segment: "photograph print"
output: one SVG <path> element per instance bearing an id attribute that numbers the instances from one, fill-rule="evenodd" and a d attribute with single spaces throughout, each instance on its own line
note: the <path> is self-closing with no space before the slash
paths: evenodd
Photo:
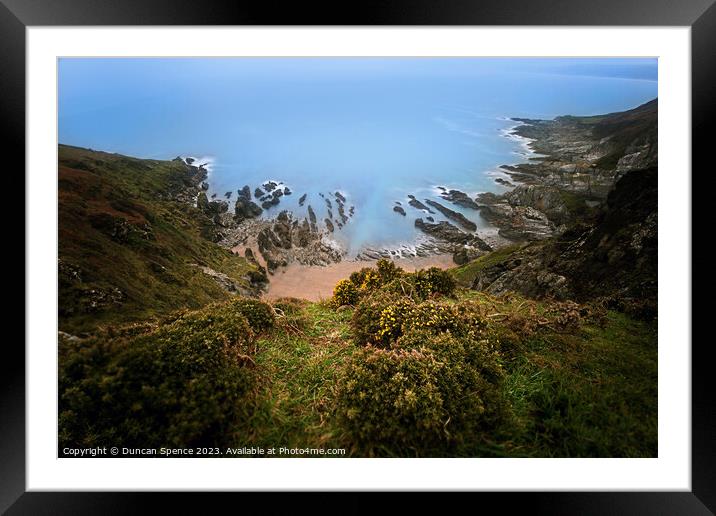
<path id="1" fill-rule="evenodd" d="M 326 58 L 88 58 L 58 59 L 58 457 L 350 458 L 355 457 L 657 457 L 657 289 L 658 61 L 644 58 Z"/>

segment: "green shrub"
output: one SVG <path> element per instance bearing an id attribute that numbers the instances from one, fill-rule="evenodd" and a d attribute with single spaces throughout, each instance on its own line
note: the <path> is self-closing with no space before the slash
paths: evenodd
<path id="1" fill-rule="evenodd" d="M 383 285 L 381 277 L 377 270 L 373 269 L 368 269 L 362 276 L 363 280 L 359 288 L 361 291 L 366 292 L 372 291 L 378 288 Z"/>
<path id="2" fill-rule="evenodd" d="M 355 342 L 360 345 L 371 343 L 377 346 L 385 346 L 389 344 L 389 341 L 384 341 L 381 335 L 381 315 L 385 309 L 402 299 L 399 295 L 389 292 L 378 290 L 364 296 L 356 307 L 351 320 L 351 326 Z"/>
<path id="3" fill-rule="evenodd" d="M 356 288 L 360 288 L 363 284 L 365 280 L 365 277 L 368 272 L 373 269 L 365 267 L 361 269 L 350 274 L 349 279 L 356 287 Z"/>
<path id="4" fill-rule="evenodd" d="M 352 273 L 349 277 L 349 279 L 353 285 L 362 291 L 371 291 L 388 283 L 404 274 L 403 269 L 395 265 L 394 261 L 382 258 L 376 262 L 376 268 L 365 267 Z"/>
<path id="5" fill-rule="evenodd" d="M 461 321 L 453 305 L 429 300 L 414 307 L 405 319 L 403 327 L 403 334 L 413 330 L 424 331 L 428 331 L 434 333 L 447 332 L 458 333 L 463 326 Z"/>
<path id="6" fill-rule="evenodd" d="M 453 296 L 456 286 L 456 282 L 452 275 L 447 272 L 436 267 L 432 267 L 424 270 L 419 270 L 414 273 L 414 281 L 416 292 L 424 299 L 433 294 L 438 294 L 446 296 Z"/>
<path id="7" fill-rule="evenodd" d="M 255 374 L 252 368 L 253 332 L 246 319 L 231 303 L 212 305 L 200 311 L 185 313 L 155 331 L 130 338 L 107 339 L 61 340 L 59 354 L 59 430 L 60 446 L 124 446 L 153 447 L 168 446 L 183 447 L 224 445 L 229 434 L 250 413 L 255 383 Z"/>
<path id="8" fill-rule="evenodd" d="M 406 319 L 411 315 L 414 305 L 410 300 L 404 298 L 397 300 L 382 310 L 380 314 L 378 338 L 382 344 L 386 345 L 393 341 L 402 335 L 402 329 Z"/>
<path id="9" fill-rule="evenodd" d="M 403 274 L 403 269 L 395 265 L 395 263 L 391 260 L 380 258 L 376 263 L 377 272 L 380 277 L 381 283 L 382 285 L 386 284 L 395 279 Z"/>
<path id="10" fill-rule="evenodd" d="M 338 395 L 339 417 L 342 425 L 359 446 L 388 454 L 438 455 L 455 452 L 456 447 L 475 445 L 504 421 L 507 407 L 501 392 L 502 372 L 497 355 L 485 341 L 477 341 L 445 333 L 438 335 L 425 331 L 413 331 L 399 338 L 394 349 L 383 349 L 367 346 L 354 355 L 340 380 Z"/>
<path id="11" fill-rule="evenodd" d="M 402 273 L 393 277 L 393 278 L 384 284 L 383 289 L 409 297 L 415 300 L 424 300 L 437 294 L 444 296 L 453 296 L 456 286 L 454 278 L 447 272 L 435 267 L 429 269 L 419 270 L 413 273 Z"/>
<path id="12" fill-rule="evenodd" d="M 272 307 L 268 304 L 259 300 L 250 298 L 238 297 L 229 301 L 228 306 L 232 309 L 245 316 L 253 330 L 257 333 L 270 329 L 275 324 L 275 315 Z"/>
<path id="13" fill-rule="evenodd" d="M 347 279 L 343 279 L 336 284 L 333 291 L 333 302 L 334 306 L 339 307 L 345 305 L 353 305 L 357 304 L 359 297 L 358 289 L 354 284 L 354 283 Z"/>

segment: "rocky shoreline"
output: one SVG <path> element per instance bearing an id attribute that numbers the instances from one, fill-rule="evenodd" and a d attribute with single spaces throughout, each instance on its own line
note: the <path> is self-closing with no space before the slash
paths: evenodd
<path id="1" fill-rule="evenodd" d="M 656 166 L 658 153 L 657 144 L 657 101 L 653 100 L 632 110 L 607 115 L 583 117 L 567 116 L 557 117 L 553 120 L 511 119 L 518 123 L 508 135 L 523 138 L 532 155 L 525 163 L 501 166 L 500 171 L 510 177 L 510 182 L 500 177 L 494 181 L 514 188 L 503 194 L 482 193 L 475 199 L 484 218 L 499 229 L 499 235 L 516 242 L 539 240 L 561 234 L 570 224 L 590 210 L 603 204 L 616 182 L 628 172 Z"/>
<path id="2" fill-rule="evenodd" d="M 597 117 L 560 116 L 553 120 L 511 119 L 518 124 L 504 136 L 521 139 L 529 153 L 525 162 L 501 166 L 495 182 L 508 189 L 504 194 L 480 193 L 473 197 L 459 190 L 436 186 L 439 199 L 474 212 L 495 228 L 494 234 L 478 229 L 476 222 L 435 199 L 418 199 L 414 194 L 408 194 L 406 202 L 396 200 L 391 209 L 398 217 L 409 217 L 411 208 L 418 212 L 413 224 L 424 235 L 414 242 L 399 244 L 392 248 L 363 248 L 351 259 L 374 260 L 381 258 L 425 257 L 434 254 L 452 254 L 455 263 L 463 264 L 493 250 L 507 245 L 545 239 L 563 233 L 571 223 L 602 204 L 617 180 L 631 170 L 653 166 L 656 161 L 656 127 L 651 128 L 651 115 L 656 109 L 655 101 L 630 111 Z M 253 189 L 248 184 L 238 190 L 233 211 L 229 204 L 231 192 L 225 194 L 226 200 L 208 200 L 207 195 L 206 170 L 203 165 L 194 166 L 188 157 L 185 163 L 192 171 L 187 189 L 179 196 L 184 200 L 194 199 L 197 207 L 213 222 L 213 227 L 206 229 L 206 236 L 224 247 L 261 259 L 263 268 L 270 274 L 292 263 L 307 265 L 325 265 L 347 259 L 347 253 L 332 236 L 349 223 L 355 212 L 355 206 L 348 207 L 345 193 L 318 193 L 325 206 L 326 217 L 320 220 L 304 192 L 298 199 L 298 206 L 306 206 L 307 216 L 301 219 L 285 209 L 273 218 L 262 218 L 264 211 L 279 205 L 283 197 L 294 193 L 280 180 L 267 180 Z M 435 221 L 438 214 L 448 220 Z M 638 131 L 631 129 L 636 123 Z"/>

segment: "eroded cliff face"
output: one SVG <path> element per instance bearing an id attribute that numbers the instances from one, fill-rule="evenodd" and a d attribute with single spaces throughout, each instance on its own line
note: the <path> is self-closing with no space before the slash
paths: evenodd
<path id="1" fill-rule="evenodd" d="M 546 298 L 585 300 L 601 297 L 652 304 L 655 310 L 657 291 L 657 180 L 658 170 L 654 168 L 629 170 L 618 180 L 601 208 L 592 217 L 569 226 L 559 238 L 551 238 L 523 245 L 496 262 L 482 268 L 477 265 L 472 287 L 495 294 L 514 291 L 536 298 Z"/>
<path id="2" fill-rule="evenodd" d="M 477 197 L 483 217 L 499 228 L 501 236 L 516 242 L 540 240 L 564 232 L 570 224 L 589 215 L 595 207 L 603 204 L 616 182 L 628 172 L 656 168 L 658 159 L 657 132 L 657 99 L 631 110 L 618 113 L 587 117 L 564 116 L 548 120 L 514 119 L 522 124 L 513 131 L 516 135 L 531 139 L 530 148 L 538 154 L 526 163 L 502 166 L 502 170 L 512 178 L 508 183 L 518 185 L 504 195 L 482 194 Z"/>

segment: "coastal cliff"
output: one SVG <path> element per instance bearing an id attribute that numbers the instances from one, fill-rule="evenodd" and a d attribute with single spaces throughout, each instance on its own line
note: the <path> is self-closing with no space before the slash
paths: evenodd
<path id="1" fill-rule="evenodd" d="M 657 100 L 629 111 L 593 117 L 559 117 L 552 121 L 518 120 L 524 124 L 515 129 L 515 134 L 532 139 L 529 146 L 540 155 L 527 163 L 504 167 L 518 186 L 503 195 L 483 194 L 476 199 L 482 206 L 482 215 L 500 228 L 500 234 L 517 243 L 457 268 L 455 274 L 465 286 L 495 294 L 513 291 L 535 298 L 545 298 L 585 300 L 604 297 L 617 306 L 629 305 L 654 316 L 656 312 L 657 278 L 657 158 Z"/>
<path id="2" fill-rule="evenodd" d="M 208 172 L 202 165 L 178 159 L 171 161 L 146 160 L 60 145 L 58 169 L 58 232 L 59 328 L 70 333 L 90 330 L 102 324 L 139 320 L 179 309 L 199 307 L 214 301 L 225 300 L 236 295 L 257 296 L 265 286 L 266 278 L 255 265 L 217 245 L 217 223 L 226 203 L 207 200 L 202 187 Z M 203 197 L 206 202 L 203 210 L 195 205 Z"/>

